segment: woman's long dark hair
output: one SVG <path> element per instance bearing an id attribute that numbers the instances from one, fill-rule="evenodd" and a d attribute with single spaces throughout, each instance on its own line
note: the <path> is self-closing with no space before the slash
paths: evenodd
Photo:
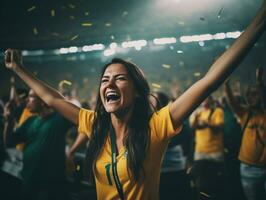
<path id="1" fill-rule="evenodd" d="M 143 164 L 147 150 L 149 146 L 150 140 L 150 131 L 149 122 L 152 112 L 150 105 L 149 100 L 150 89 L 148 83 L 143 74 L 141 70 L 134 64 L 118 58 L 114 58 L 111 62 L 105 65 L 102 71 L 101 77 L 102 77 L 107 67 L 113 64 L 122 64 L 126 69 L 129 75 L 132 80 L 137 94 L 138 94 L 135 100 L 134 106 L 131 118 L 129 120 L 128 129 L 128 133 L 123 141 L 128 153 L 127 157 L 128 169 L 130 176 L 133 176 L 134 180 L 139 180 L 141 172 L 143 172 L 143 176 L 145 175 L 144 171 Z M 108 136 L 108 133 L 111 122 L 110 114 L 106 112 L 100 97 L 100 89 L 99 87 L 96 106 L 96 110 L 95 119 L 93 125 L 93 130 L 90 141 L 87 151 L 86 158 L 90 175 L 92 176 L 95 169 L 95 163 L 103 148 L 105 142 Z"/>

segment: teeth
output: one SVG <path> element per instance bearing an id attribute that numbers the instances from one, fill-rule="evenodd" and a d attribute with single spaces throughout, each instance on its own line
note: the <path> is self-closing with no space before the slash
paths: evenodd
<path id="1" fill-rule="evenodd" d="M 106 93 L 106 96 L 113 95 L 119 95 L 114 91 L 110 91 Z"/>
<path id="2" fill-rule="evenodd" d="M 111 99 L 112 100 L 115 101 L 119 99 L 120 97 L 120 95 L 114 91 L 110 91 L 106 93 L 106 98 L 108 103 Z"/>

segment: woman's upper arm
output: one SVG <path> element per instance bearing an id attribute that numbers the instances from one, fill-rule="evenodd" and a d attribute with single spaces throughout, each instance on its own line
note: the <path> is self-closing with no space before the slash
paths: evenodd
<path id="1" fill-rule="evenodd" d="M 60 99 L 54 99 L 53 104 L 51 105 L 52 107 L 66 118 L 72 122 L 77 125 L 78 124 L 78 120 L 79 116 L 80 107 L 79 107 L 63 98 L 58 98 Z"/>
<path id="2" fill-rule="evenodd" d="M 210 85 L 207 78 L 202 78 L 202 79 L 198 81 L 187 90 L 178 98 L 170 105 L 170 113 L 172 121 L 174 127 L 178 127 L 182 122 L 182 121 L 190 115 L 211 92 L 210 89 L 209 85 Z"/>

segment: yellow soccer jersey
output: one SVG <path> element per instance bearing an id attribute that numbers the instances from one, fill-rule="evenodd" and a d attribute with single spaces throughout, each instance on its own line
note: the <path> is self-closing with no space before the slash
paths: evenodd
<path id="1" fill-rule="evenodd" d="M 195 143 L 196 141 L 195 151 L 198 153 L 204 153 L 208 154 L 209 153 L 213 153 L 222 152 L 223 150 L 223 133 L 222 131 L 218 132 L 214 132 L 211 128 L 207 127 L 207 128 L 200 129 L 196 129 L 195 132 Z M 220 108 L 215 108 L 215 109 L 211 115 L 211 109 L 205 109 L 200 111 L 198 117 L 199 117 L 201 121 L 203 121 L 207 122 L 212 125 L 218 125 L 216 126 L 223 125 L 224 123 L 224 113 L 222 109 Z M 195 120 L 193 114 L 190 119 L 190 123 L 191 123 Z"/>
<path id="2" fill-rule="evenodd" d="M 166 106 L 158 112 L 153 114 L 149 123 L 151 130 L 151 143 L 144 162 L 145 179 L 135 183 L 129 176 L 127 168 L 127 152 L 125 148 L 120 149 L 119 154 L 117 157 L 117 171 L 119 179 L 123 188 L 125 199 L 134 200 L 155 200 L 159 199 L 159 183 L 161 164 L 165 150 L 170 139 L 181 130 L 181 126 L 174 131 L 169 111 L 169 106 Z M 95 177 L 97 196 L 98 200 L 111 200 L 120 199 L 113 178 L 111 164 L 111 145 L 109 137 L 105 143 L 104 148 L 97 161 L 96 162 L 96 168 L 94 173 Z M 94 117 L 94 112 L 83 109 L 81 109 L 79 115 L 79 126 L 78 131 L 81 133 L 86 133 L 90 139 L 92 129 L 92 124 Z"/>
<path id="3" fill-rule="evenodd" d="M 241 146 L 239 156 L 239 160 L 240 160 L 245 163 L 260 166 L 266 166 L 266 145 L 265 147 L 266 141 L 266 113 L 262 114 L 260 114 L 250 117 L 243 134 Z M 245 114 L 241 116 L 240 121 L 240 122 L 242 126 L 243 127 L 247 120 L 248 115 L 248 111 Z"/>

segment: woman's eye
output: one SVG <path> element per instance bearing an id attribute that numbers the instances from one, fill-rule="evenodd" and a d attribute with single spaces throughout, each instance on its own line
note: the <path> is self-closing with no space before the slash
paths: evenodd
<path id="1" fill-rule="evenodd" d="M 101 83 L 104 83 L 108 81 L 108 79 L 103 79 L 102 78 Z"/>
<path id="2" fill-rule="evenodd" d="M 124 77 L 117 77 L 117 80 L 126 80 L 126 78 Z"/>

